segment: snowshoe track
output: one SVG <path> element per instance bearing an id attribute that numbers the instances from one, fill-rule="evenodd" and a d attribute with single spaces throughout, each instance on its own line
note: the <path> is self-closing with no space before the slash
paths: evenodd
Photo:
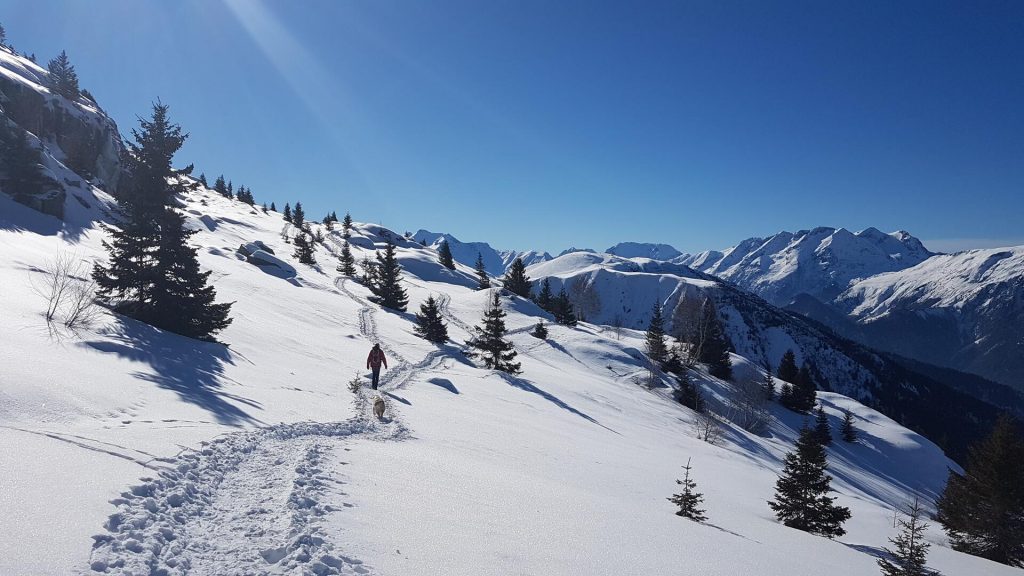
<path id="1" fill-rule="evenodd" d="M 333 423 L 299 422 L 228 434 L 172 458 L 155 474 L 111 501 L 117 508 L 104 525 L 106 532 L 95 536 L 87 574 L 103 573 L 135 576 L 236 575 L 343 575 L 368 574 L 372 571 L 360 561 L 337 553 L 321 527 L 321 520 L 330 513 L 344 513 L 324 503 L 325 496 L 339 494 L 341 481 L 322 470 L 322 461 L 330 455 L 337 458 L 349 439 L 400 440 L 410 435 L 391 402 L 384 421 L 371 416 L 371 391 L 362 390 L 354 396 L 355 417 Z M 433 350 L 420 361 L 412 364 L 378 337 L 374 307 L 346 287 L 344 277 L 334 282 L 341 292 L 359 303 L 360 332 L 367 338 L 378 342 L 393 361 L 391 369 L 381 376 L 380 389 L 403 388 L 419 370 L 441 366 L 444 356 L 443 350 Z"/>

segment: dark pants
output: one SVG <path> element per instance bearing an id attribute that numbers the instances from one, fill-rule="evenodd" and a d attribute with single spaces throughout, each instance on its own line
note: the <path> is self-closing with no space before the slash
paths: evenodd
<path id="1" fill-rule="evenodd" d="M 372 367 L 372 382 L 371 386 L 375 391 L 378 387 L 379 378 L 380 370 L 380 366 Z"/>

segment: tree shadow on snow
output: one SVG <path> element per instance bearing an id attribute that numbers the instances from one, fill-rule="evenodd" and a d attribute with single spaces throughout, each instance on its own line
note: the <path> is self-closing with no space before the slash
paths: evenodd
<path id="1" fill-rule="evenodd" d="M 210 412 L 220 424 L 238 426 L 244 423 L 261 423 L 246 412 L 239 404 L 257 409 L 261 408 L 259 403 L 221 390 L 225 364 L 233 364 L 230 351 L 222 344 L 199 341 L 159 330 L 146 324 L 125 317 L 117 317 L 117 325 L 106 332 L 103 340 L 88 341 L 83 344 L 102 352 L 112 353 L 130 361 L 148 364 L 151 370 L 134 372 L 133 376 L 174 392 L 184 401 L 194 404 Z"/>
<path id="2" fill-rule="evenodd" d="M 497 372 L 497 374 L 512 386 L 538 395 L 559 407 L 588 421 L 614 433 L 619 434 L 618 432 L 605 426 L 592 417 L 574 408 L 552 394 L 538 388 L 533 384 L 526 380 L 504 372 Z"/>

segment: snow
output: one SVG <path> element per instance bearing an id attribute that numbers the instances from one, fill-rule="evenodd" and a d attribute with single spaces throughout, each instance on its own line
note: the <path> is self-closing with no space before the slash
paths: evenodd
<path id="1" fill-rule="evenodd" d="M 334 273 L 341 232 L 328 233 L 315 267 L 298 264 L 280 235 L 295 232 L 279 218 L 202 189 L 184 199 L 203 269 L 211 270 L 220 301 L 235 301 L 224 345 L 194 342 L 105 312 L 94 326 L 73 333 L 48 331 L 32 283 L 59 248 L 88 261 L 103 257 L 99 228 L 62 226 L 0 196 L 0 282 L 4 287 L 4 322 L 0 324 L 0 494 L 0 574 L 374 574 L 673 574 L 874 574 L 874 555 L 892 533 L 892 508 L 918 495 L 930 501 L 941 487 L 950 461 L 929 441 L 842 395 L 820 394 L 835 430 L 844 408 L 854 412 L 863 440 L 828 449 L 840 502 L 854 510 L 847 535 L 834 541 L 787 529 L 773 518 L 766 502 L 803 418 L 775 407 L 769 430 L 759 437 L 728 423 L 717 446 L 694 438 L 694 414 L 671 400 L 668 389 L 640 387 L 643 332 L 625 329 L 619 339 L 603 326 L 584 323 L 573 329 L 550 324 L 548 341 L 527 334 L 543 313 L 531 302 L 502 297 L 523 373 L 514 377 L 481 369 L 462 355 L 461 346 L 479 320 L 489 294 L 474 290 L 473 270 L 461 264 L 452 272 L 437 264 L 435 250 L 395 236 L 410 298 L 410 313 L 388 312 L 368 302 L 365 288 Z M 623 283 L 639 299 L 716 286 L 716 282 L 675 263 L 579 252 L 530 267 L 532 277 L 566 278 L 583 273 L 644 283 L 642 290 Z M 371 341 L 381 342 L 390 361 L 379 393 L 388 405 L 383 422 L 368 412 L 373 391 L 349 392 L 346 382 L 365 373 L 365 358 Z M 706 525 L 680 519 L 667 499 L 689 457 L 710 518 Z M 950 551 L 933 525 L 931 565 L 947 574 L 1013 574 L 1019 571 Z M 429 294 L 439 298 L 454 343 L 438 348 L 414 336 L 411 313 Z M 297 274 L 282 279 L 246 262 L 236 248 L 260 241 Z M 384 245 L 380 226 L 356 224 L 351 242 L 357 261 Z M 715 404 L 728 404 L 733 386 L 701 373 L 697 377 Z M 758 376 L 758 368 L 735 355 L 737 378 Z"/>
<path id="2" fill-rule="evenodd" d="M 411 237 L 417 242 L 423 242 L 436 250 L 442 242 L 447 241 L 454 260 L 474 269 L 478 255 L 482 258 L 485 270 L 492 276 L 499 277 L 505 273 L 516 258 L 521 258 L 526 266 L 552 259 L 551 255 L 545 252 L 533 251 L 498 250 L 492 248 L 487 242 L 462 242 L 450 234 L 444 233 L 436 233 L 421 229 Z"/>
<path id="3" fill-rule="evenodd" d="M 931 309 L 948 308 L 957 309 L 974 300 L 988 289 L 999 284 L 1019 280 L 1024 266 L 1024 246 L 1005 248 L 973 250 L 947 255 L 937 255 L 915 266 L 901 271 L 878 275 L 855 282 L 837 299 L 838 305 L 848 307 L 850 314 L 860 320 L 868 321 L 884 316 L 895 306 L 927 307 Z"/>
<path id="4" fill-rule="evenodd" d="M 608 248 L 605 252 L 627 258 L 632 258 L 639 257 L 660 260 L 671 260 L 683 255 L 678 250 L 667 244 L 624 242 Z"/>

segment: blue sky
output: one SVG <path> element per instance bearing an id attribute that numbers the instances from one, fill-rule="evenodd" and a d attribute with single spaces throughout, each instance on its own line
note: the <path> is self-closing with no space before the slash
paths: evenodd
<path id="1" fill-rule="evenodd" d="M 697 2 L 318 0 L 275 2 L 252 0 L 0 0 L 0 19 L 12 44 L 44 62 L 65 48 L 87 87 L 127 133 L 159 96 L 191 137 L 176 160 L 251 187 L 259 201 L 302 202 L 312 216 L 333 210 L 404 231 L 426 228 L 506 248 L 558 251 L 570 246 L 602 249 L 622 240 L 664 242 L 686 251 L 726 247 L 746 237 L 821 226 L 909 230 L 935 250 L 1024 243 L 1024 4 L 1017 2 Z"/>

